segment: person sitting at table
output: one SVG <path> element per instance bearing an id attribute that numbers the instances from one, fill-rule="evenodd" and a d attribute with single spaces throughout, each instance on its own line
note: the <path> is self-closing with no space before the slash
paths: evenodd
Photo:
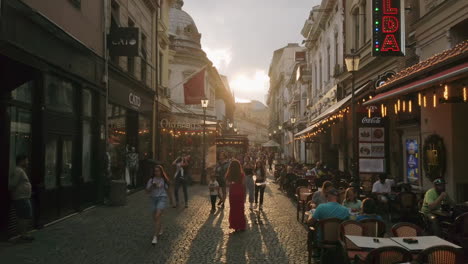
<path id="1" fill-rule="evenodd" d="M 438 178 L 433 181 L 434 188 L 429 189 L 425 194 L 423 202 L 421 209 L 421 212 L 426 215 L 430 222 L 432 230 L 435 235 L 440 236 L 442 232 L 441 231 L 438 219 L 434 214 L 443 210 L 442 205 L 455 205 L 454 201 L 449 197 L 445 190 L 445 184 L 446 184 L 445 180 L 441 178 Z"/>
<path id="2" fill-rule="evenodd" d="M 382 220 L 382 218 L 381 216 L 377 214 L 377 208 L 375 200 L 371 198 L 367 198 L 362 201 L 361 212 L 356 218 L 356 221 L 359 221 L 365 219 L 375 219 Z"/>
<path id="3" fill-rule="evenodd" d="M 394 181 L 386 178 L 388 177 L 384 174 L 380 174 L 379 176 L 379 180 L 374 183 L 372 189 L 372 193 L 377 196 L 377 200 L 382 203 L 387 204 L 388 200 L 388 195 L 392 192 L 391 188 L 394 183 Z"/>
<path id="4" fill-rule="evenodd" d="M 326 196 L 327 202 L 319 205 L 316 209 L 313 214 L 309 215 L 307 222 L 309 225 L 313 226 L 319 221 L 328 218 L 337 218 L 343 220 L 347 220 L 350 215 L 349 210 L 345 207 L 339 204 L 338 201 L 339 191 L 333 187 L 329 187 L 326 192 Z M 312 239 L 314 242 L 321 241 L 320 232 L 310 232 L 308 239 Z M 317 252 L 315 252 L 314 257 L 318 256 Z"/>
<path id="5" fill-rule="evenodd" d="M 354 188 L 350 187 L 351 188 L 347 188 L 345 194 L 345 198 L 342 204 L 344 206 L 349 209 L 351 209 L 351 212 L 359 212 L 361 209 L 361 204 L 362 204 L 361 200 L 357 199 L 357 196 L 355 192 Z"/>
<path id="6" fill-rule="evenodd" d="M 320 204 L 328 202 L 327 201 L 326 194 L 330 189 L 334 188 L 333 184 L 329 181 L 324 181 L 326 182 L 323 182 L 321 190 L 316 191 L 313 195 L 311 199 L 311 207 L 313 208 L 317 208 Z"/>

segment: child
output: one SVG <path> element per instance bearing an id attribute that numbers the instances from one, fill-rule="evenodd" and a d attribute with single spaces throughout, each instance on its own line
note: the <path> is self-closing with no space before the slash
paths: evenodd
<path id="1" fill-rule="evenodd" d="M 219 183 L 218 183 L 214 174 L 211 174 L 210 177 L 210 181 L 208 185 L 210 194 L 212 209 L 211 208 L 211 213 L 214 213 L 216 209 L 215 209 L 217 197 L 219 196 Z"/>

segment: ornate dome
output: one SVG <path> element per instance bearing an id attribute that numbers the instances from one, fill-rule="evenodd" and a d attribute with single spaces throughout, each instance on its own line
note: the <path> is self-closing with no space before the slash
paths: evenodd
<path id="1" fill-rule="evenodd" d="M 201 50 L 201 34 L 199 33 L 195 23 L 191 16 L 181 9 L 184 3 L 183 0 L 174 0 L 169 11 L 169 34 L 172 39 L 172 45 L 187 48 L 192 48 Z"/>

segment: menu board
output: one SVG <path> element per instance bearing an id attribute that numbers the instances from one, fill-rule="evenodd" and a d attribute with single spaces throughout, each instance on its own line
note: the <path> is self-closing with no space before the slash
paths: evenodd
<path id="1" fill-rule="evenodd" d="M 359 166 L 359 171 L 363 173 L 385 173 L 385 129 L 383 119 L 380 117 L 372 117 L 374 118 L 363 117 L 359 125 L 358 136 L 359 143 L 358 144 Z"/>

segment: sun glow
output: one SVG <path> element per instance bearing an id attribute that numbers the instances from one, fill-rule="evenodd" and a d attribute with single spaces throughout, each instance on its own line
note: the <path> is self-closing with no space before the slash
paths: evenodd
<path id="1" fill-rule="evenodd" d="M 262 102 L 265 101 L 265 94 L 267 94 L 269 85 L 269 78 L 265 71 L 261 70 L 256 70 L 254 74 L 243 74 L 235 75 L 233 79 L 230 82 L 230 86 L 235 95 L 238 99 L 249 100 L 257 100 Z"/>
<path id="2" fill-rule="evenodd" d="M 211 49 L 211 48 L 204 47 L 203 49 L 207 55 L 207 57 L 211 60 L 213 64 L 218 70 L 223 71 L 227 69 L 227 68 L 230 64 L 232 60 L 232 53 L 230 48 Z"/>

